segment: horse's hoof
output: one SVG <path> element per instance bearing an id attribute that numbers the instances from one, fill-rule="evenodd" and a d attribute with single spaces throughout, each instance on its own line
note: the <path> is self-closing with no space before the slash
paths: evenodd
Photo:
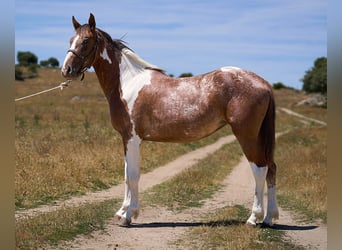
<path id="1" fill-rule="evenodd" d="M 129 227 L 131 223 L 131 219 L 128 219 L 124 217 L 119 217 L 117 218 L 118 220 L 117 224 L 121 227 Z"/>
<path id="2" fill-rule="evenodd" d="M 255 215 L 253 213 L 248 219 L 246 222 L 246 226 L 247 225 L 255 227 L 257 224 L 257 219 Z"/>
<path id="3" fill-rule="evenodd" d="M 258 225 L 254 222 L 249 220 L 245 222 L 247 223 L 245 224 L 248 226 L 255 227 Z"/>

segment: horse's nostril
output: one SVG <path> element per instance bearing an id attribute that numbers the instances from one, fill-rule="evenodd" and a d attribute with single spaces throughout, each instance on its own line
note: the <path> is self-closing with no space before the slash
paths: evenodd
<path id="1" fill-rule="evenodd" d="M 63 67 L 62 68 L 62 75 L 65 77 L 70 76 L 72 72 L 72 68 L 68 65 L 67 65 Z"/>
<path id="2" fill-rule="evenodd" d="M 71 74 L 72 72 L 72 68 L 69 66 L 67 66 L 67 72 L 66 70 L 67 74 Z"/>

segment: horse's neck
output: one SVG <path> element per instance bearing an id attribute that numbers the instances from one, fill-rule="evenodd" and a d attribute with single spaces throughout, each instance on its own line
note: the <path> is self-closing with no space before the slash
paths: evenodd
<path id="1" fill-rule="evenodd" d="M 111 121 L 113 126 L 121 135 L 124 141 L 127 142 L 130 137 L 131 133 L 132 126 L 130 122 L 130 118 L 126 108 L 125 104 L 122 99 L 122 94 L 120 84 L 120 67 L 116 60 L 112 56 L 112 63 L 108 63 L 105 59 L 101 58 L 93 65 L 102 89 L 107 99 L 109 105 L 111 117 Z"/>
<path id="2" fill-rule="evenodd" d="M 95 70 L 95 72 L 100 83 L 102 89 L 108 101 L 119 96 L 119 89 L 118 89 L 120 82 L 119 69 L 114 65 L 107 65 L 103 62 L 100 62 L 93 65 Z"/>
<path id="3" fill-rule="evenodd" d="M 114 98 L 118 98 L 120 95 L 119 89 L 120 81 L 120 69 L 118 59 L 119 55 L 114 53 L 119 53 L 110 48 L 109 48 L 108 42 L 103 38 L 104 43 L 99 46 L 99 56 L 96 60 L 93 65 L 95 72 L 100 83 L 102 89 L 108 101 Z"/>

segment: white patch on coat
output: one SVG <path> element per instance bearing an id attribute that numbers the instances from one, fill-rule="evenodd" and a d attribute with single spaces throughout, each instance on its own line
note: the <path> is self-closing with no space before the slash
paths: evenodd
<path id="1" fill-rule="evenodd" d="M 253 204 L 252 213 L 247 222 L 248 223 L 254 225 L 256 225 L 257 220 L 259 219 L 259 220 L 263 219 L 264 213 L 263 201 L 264 195 L 264 189 L 266 177 L 268 169 L 268 167 L 267 166 L 263 167 L 258 167 L 255 163 L 251 162 L 250 161 L 250 165 L 255 179 L 255 189 L 254 200 Z"/>
<path id="2" fill-rule="evenodd" d="M 243 81 L 243 79 L 241 75 L 238 73 L 241 72 L 241 68 L 236 67 L 232 66 L 225 66 L 227 67 L 222 67 L 220 70 L 223 72 L 229 72 L 235 74 L 237 78 L 239 81 Z"/>
<path id="3" fill-rule="evenodd" d="M 78 36 L 80 35 L 76 35 L 72 43 L 70 48 L 71 50 L 75 50 L 76 49 L 76 45 L 80 37 Z M 66 63 L 70 58 L 73 54 L 73 53 L 69 51 L 66 56 L 64 61 L 63 64 L 62 68 L 65 68 L 66 64 Z"/>
<path id="4" fill-rule="evenodd" d="M 237 67 L 231 66 L 226 66 L 219 69 L 223 72 L 229 72 L 235 75 L 240 82 L 244 82 L 246 84 L 250 84 L 254 87 L 257 88 L 268 89 L 268 87 L 265 83 L 264 85 L 264 81 L 260 76 L 254 77 L 254 80 L 250 82 L 251 81 L 245 81 L 245 75 L 250 75 L 250 72 L 247 71 Z"/>
<path id="5" fill-rule="evenodd" d="M 146 85 L 151 84 L 151 72 L 152 71 L 145 69 L 145 65 L 140 64 L 138 61 L 134 60 L 131 56 L 127 56 L 127 53 L 122 53 L 120 65 L 119 64 L 120 70 L 120 78 L 122 93 L 123 97 L 127 103 L 129 111 L 129 114 L 132 114 L 133 107 L 136 100 L 138 96 L 140 90 Z M 125 49 L 128 51 L 130 50 Z"/>
<path id="6" fill-rule="evenodd" d="M 234 72 L 242 69 L 237 67 L 231 66 L 226 66 L 219 69 L 224 72 Z"/>
<path id="7" fill-rule="evenodd" d="M 112 62 L 108 54 L 106 47 L 105 47 L 102 52 L 101 54 L 100 52 L 100 56 L 105 60 L 108 61 L 109 64 L 112 64 Z"/>

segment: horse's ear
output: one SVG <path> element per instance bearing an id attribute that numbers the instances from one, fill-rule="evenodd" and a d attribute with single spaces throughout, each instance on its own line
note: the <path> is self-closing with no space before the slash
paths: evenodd
<path id="1" fill-rule="evenodd" d="M 82 25 L 79 23 L 78 22 L 75 18 L 76 17 L 72 16 L 72 22 L 75 30 L 76 30 Z"/>
<path id="2" fill-rule="evenodd" d="M 96 25 L 95 18 L 93 14 L 91 13 L 90 12 L 90 16 L 88 22 L 88 23 L 92 31 L 93 30 L 94 32 Z"/>

